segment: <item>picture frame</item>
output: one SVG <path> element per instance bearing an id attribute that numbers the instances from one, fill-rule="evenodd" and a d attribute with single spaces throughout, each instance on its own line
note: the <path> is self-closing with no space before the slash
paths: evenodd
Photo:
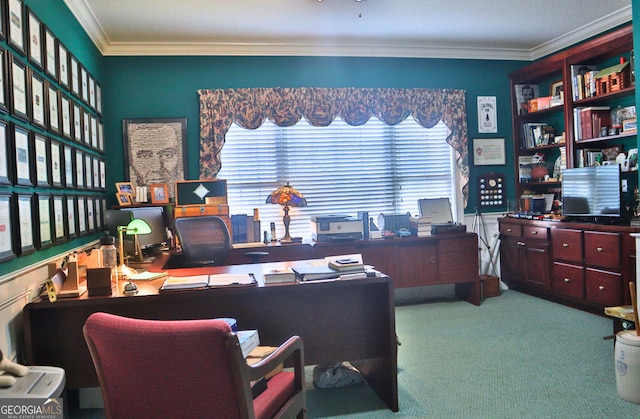
<path id="1" fill-rule="evenodd" d="M 12 182 L 11 157 L 9 135 L 8 122 L 0 119 L 0 184 L 6 185 L 10 185 Z"/>
<path id="2" fill-rule="evenodd" d="M 133 204 L 133 195 L 129 194 L 121 193 L 116 193 L 116 197 L 119 205 L 122 206 L 129 206 Z"/>
<path id="3" fill-rule="evenodd" d="M 50 173 L 49 162 L 50 161 L 49 154 L 49 146 L 47 138 L 37 133 L 34 136 L 34 145 L 33 149 L 34 151 L 35 173 L 35 180 L 36 186 L 50 186 L 51 183 L 49 173 Z"/>
<path id="4" fill-rule="evenodd" d="M 39 69 L 43 68 L 42 22 L 40 20 L 31 8 L 27 8 L 28 57 L 28 61 L 34 66 Z"/>
<path id="5" fill-rule="evenodd" d="M 83 110 L 82 124 L 82 128 L 83 132 L 82 135 L 84 144 L 88 145 L 86 146 L 91 146 L 90 121 L 90 117 L 89 113 L 85 110 Z"/>
<path id="6" fill-rule="evenodd" d="M 66 200 L 65 213 L 64 211 L 66 222 L 64 226 L 66 230 L 62 229 L 67 238 L 70 239 L 75 238 L 77 234 L 77 214 L 76 197 L 73 195 L 66 195 L 65 200 Z"/>
<path id="7" fill-rule="evenodd" d="M 8 0 L 8 43 L 11 47 L 22 55 L 25 55 L 25 47 L 24 14 L 24 5 L 23 0 Z"/>
<path id="8" fill-rule="evenodd" d="M 559 80 L 552 83 L 551 82 L 550 89 L 550 93 L 549 95 L 553 97 L 558 96 L 564 97 L 563 80 Z"/>
<path id="9" fill-rule="evenodd" d="M 57 81 L 57 74 L 58 64 L 57 66 L 56 41 L 57 41 L 52 31 L 48 27 L 44 26 L 44 40 L 45 38 L 44 46 L 45 52 L 44 56 L 45 60 L 45 73 L 53 79 Z"/>
<path id="10" fill-rule="evenodd" d="M 12 105 L 11 110 L 14 116 L 23 120 L 29 123 L 29 98 L 27 77 L 28 75 L 28 66 L 12 54 L 10 67 L 11 69 L 11 77 Z"/>
<path id="11" fill-rule="evenodd" d="M 497 111 L 496 96 L 478 96 L 477 99 L 478 123 L 478 133 L 497 133 Z"/>
<path id="12" fill-rule="evenodd" d="M 63 195 L 53 195 L 53 234 L 55 243 L 61 243 L 66 241 L 66 235 L 65 226 L 66 214 Z"/>
<path id="13" fill-rule="evenodd" d="M 20 255 L 24 255 L 32 253 L 35 251 L 35 246 L 34 233 L 35 233 L 33 220 L 37 219 L 34 215 L 34 195 L 17 193 L 16 196 L 16 214 L 17 220 L 16 225 L 18 230 L 17 239 L 19 244 L 15 247 Z"/>
<path id="14" fill-rule="evenodd" d="M 87 99 L 89 99 L 88 103 L 91 108 L 95 110 L 96 108 L 96 102 L 95 83 L 95 79 L 89 73 L 88 76 L 88 85 L 89 93 L 88 91 L 89 98 Z"/>
<path id="15" fill-rule="evenodd" d="M 8 102 L 8 89 L 7 89 L 9 77 L 8 66 L 8 57 L 7 52 L 4 48 L 0 47 L 0 112 L 6 113 L 9 112 Z"/>
<path id="16" fill-rule="evenodd" d="M 87 228 L 87 232 L 90 233 L 95 231 L 95 218 L 93 198 L 89 196 L 85 197 L 86 215 Z"/>
<path id="17" fill-rule="evenodd" d="M 51 172 L 51 184 L 53 187 L 60 188 L 63 186 L 63 171 L 62 158 L 61 154 L 62 152 L 62 148 L 61 143 L 55 140 L 51 139 L 49 142 L 50 146 Z"/>
<path id="18" fill-rule="evenodd" d="M 95 222 L 96 226 L 96 230 L 98 231 L 102 230 L 103 226 L 103 220 L 102 211 L 101 198 L 97 196 L 93 197 L 94 206 Z"/>
<path id="19" fill-rule="evenodd" d="M 115 184 L 116 188 L 116 193 L 120 194 L 133 195 L 134 193 L 134 186 L 132 182 L 118 182 Z"/>
<path id="20" fill-rule="evenodd" d="M 60 92 L 53 84 L 49 83 L 47 89 L 48 93 L 47 95 L 48 115 L 49 127 L 49 131 L 59 134 L 61 132 L 60 127 L 60 111 L 59 96 Z"/>
<path id="21" fill-rule="evenodd" d="M 84 163 L 85 175 L 84 173 L 85 185 L 86 189 L 89 190 L 93 188 L 92 164 L 91 155 L 87 154 L 89 153 L 84 153 L 85 162 Z"/>
<path id="22" fill-rule="evenodd" d="M 86 201 L 86 196 L 76 196 L 77 208 L 77 219 L 78 235 L 82 236 L 87 233 L 87 224 Z"/>
<path id="23" fill-rule="evenodd" d="M 75 150 L 70 146 L 65 144 L 63 147 L 63 152 L 64 174 L 64 186 L 68 188 L 73 188 L 75 185 L 74 178 L 74 158 Z"/>
<path id="24" fill-rule="evenodd" d="M 529 106 L 528 104 L 529 100 L 539 97 L 539 86 L 536 84 L 514 84 L 514 90 L 518 116 L 519 115 L 529 114 Z"/>
<path id="25" fill-rule="evenodd" d="M 83 135 L 82 124 L 82 113 L 81 106 L 74 101 L 72 105 L 73 109 L 73 140 L 77 142 L 82 143 L 83 139 L 82 133 Z"/>
<path id="26" fill-rule="evenodd" d="M 0 0 L 0 40 L 5 40 L 6 38 L 6 24 L 7 20 L 6 17 L 7 12 L 6 5 L 6 0 Z"/>
<path id="27" fill-rule="evenodd" d="M 68 139 L 72 139 L 72 128 L 71 105 L 71 100 L 66 94 L 62 93 L 60 95 L 60 103 L 61 125 L 61 133 L 63 137 Z"/>
<path id="28" fill-rule="evenodd" d="M 89 100 L 88 81 L 88 73 L 86 69 L 83 65 L 79 63 L 80 83 L 81 93 L 81 97 L 82 101 L 86 104 L 88 104 Z"/>
<path id="29" fill-rule="evenodd" d="M 104 152 L 104 126 L 102 121 L 98 120 L 97 125 L 98 150 L 101 152 Z"/>
<path id="30" fill-rule="evenodd" d="M 13 208 L 13 194 L 2 192 L 0 195 L 0 262 L 4 262 L 13 259 L 17 256 L 15 250 L 15 242 L 13 236 L 13 220 L 15 212 Z"/>
<path id="31" fill-rule="evenodd" d="M 188 177 L 187 168 L 187 118 L 157 118 L 155 119 L 123 119 L 124 161 L 125 177 L 138 186 L 144 186 L 157 183 L 164 183 L 170 186 L 168 198 L 173 199 L 175 182 L 183 180 Z"/>
<path id="32" fill-rule="evenodd" d="M 100 158 L 99 164 L 99 168 L 100 176 L 99 185 L 101 190 L 105 190 L 106 188 L 106 164 L 104 160 Z"/>
<path id="33" fill-rule="evenodd" d="M 473 140 L 473 148 L 474 166 L 489 165 L 506 165 L 505 138 L 478 138 Z"/>
<path id="34" fill-rule="evenodd" d="M 37 238 L 36 247 L 39 249 L 49 248 L 53 243 L 53 235 L 52 210 L 53 208 L 51 195 L 47 194 L 37 194 L 37 218 L 39 227 L 37 233 Z"/>
<path id="35" fill-rule="evenodd" d="M 96 111 L 98 115 L 102 115 L 102 89 L 100 84 L 96 81 L 95 85 L 96 107 Z"/>
<path id="36" fill-rule="evenodd" d="M 32 175 L 32 157 L 31 148 L 32 150 L 30 130 L 14 124 L 13 127 L 13 142 L 14 150 L 15 172 L 15 182 L 17 185 L 28 186 L 33 186 Z"/>
<path id="37" fill-rule="evenodd" d="M 92 156 L 92 166 L 93 180 L 92 185 L 93 183 L 93 188 L 97 190 L 100 189 L 100 171 L 99 160 L 97 156 Z"/>
<path id="38" fill-rule="evenodd" d="M 84 162 L 83 151 L 76 149 L 75 158 L 75 184 L 77 189 L 84 189 L 85 185 L 84 180 Z"/>
<path id="39" fill-rule="evenodd" d="M 89 129 L 91 141 L 91 147 L 96 150 L 100 149 L 99 148 L 98 135 L 97 124 L 97 120 L 95 116 L 94 115 L 90 115 L 90 125 Z"/>
<path id="40" fill-rule="evenodd" d="M 167 184 L 161 183 L 163 184 L 150 184 L 151 199 L 152 204 L 169 204 L 169 197 Z"/>
<path id="41" fill-rule="evenodd" d="M 70 88 L 71 94 L 80 99 L 80 80 L 79 69 L 78 67 L 79 63 L 76 57 L 71 53 L 69 53 L 69 62 L 70 84 Z"/>
<path id="42" fill-rule="evenodd" d="M 57 45 L 58 45 L 57 51 L 58 55 L 57 59 L 58 69 L 58 83 L 64 88 L 69 88 L 68 50 L 64 44 L 58 39 Z"/>
<path id="43" fill-rule="evenodd" d="M 45 110 L 45 90 L 46 84 L 44 79 L 35 72 L 32 71 L 30 79 L 31 103 L 31 121 L 33 125 L 41 128 L 46 129 L 46 117 L 47 113 Z"/>

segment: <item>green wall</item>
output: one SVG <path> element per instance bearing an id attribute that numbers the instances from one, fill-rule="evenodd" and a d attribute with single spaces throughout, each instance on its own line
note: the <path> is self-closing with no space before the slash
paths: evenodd
<path id="1" fill-rule="evenodd" d="M 478 137 L 476 96 L 497 96 L 498 111 L 498 133 L 481 136 L 485 138 L 506 137 L 507 156 L 512 156 L 511 118 L 508 73 L 521 66 L 523 62 L 507 61 L 425 59 L 331 57 L 105 57 L 106 78 L 104 83 L 105 135 L 109 144 L 108 173 L 107 181 L 110 192 L 114 192 L 113 184 L 124 178 L 121 120 L 127 118 L 187 117 L 189 177 L 193 179 L 198 177 L 199 106 L 197 89 L 265 87 L 344 87 L 447 88 L 466 90 L 469 139 Z M 505 166 L 482 166 L 479 173 L 490 171 L 503 172 L 512 186 L 513 178 L 512 157 Z M 469 212 L 474 212 L 475 192 L 472 167 Z"/>

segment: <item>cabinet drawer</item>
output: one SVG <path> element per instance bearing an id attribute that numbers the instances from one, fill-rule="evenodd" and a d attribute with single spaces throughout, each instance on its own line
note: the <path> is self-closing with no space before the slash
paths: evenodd
<path id="1" fill-rule="evenodd" d="M 552 229 L 551 234 L 553 246 L 553 255 L 555 259 L 580 263 L 582 263 L 583 259 L 582 233 L 580 230 L 560 229 Z"/>
<path id="2" fill-rule="evenodd" d="M 516 237 L 521 237 L 522 235 L 522 227 L 519 225 L 505 223 L 501 223 L 500 222 L 499 227 L 500 234 L 507 236 Z"/>
<path id="3" fill-rule="evenodd" d="M 586 297 L 588 301 L 606 306 L 616 306 L 622 304 L 621 279 L 621 275 L 617 273 L 599 270 L 591 268 L 587 268 L 585 277 L 586 285 Z"/>
<path id="4" fill-rule="evenodd" d="M 620 256 L 621 252 L 620 239 L 620 234 L 615 233 L 584 231 L 585 255 L 585 263 L 588 265 L 615 269 L 617 270 L 621 268 Z"/>
<path id="5" fill-rule="evenodd" d="M 545 227 L 523 226 L 522 233 L 523 237 L 537 239 L 544 240 L 548 239 L 548 229 Z"/>
<path id="6" fill-rule="evenodd" d="M 557 262 L 554 265 L 554 288 L 556 293 L 579 299 L 584 299 L 584 267 Z"/>

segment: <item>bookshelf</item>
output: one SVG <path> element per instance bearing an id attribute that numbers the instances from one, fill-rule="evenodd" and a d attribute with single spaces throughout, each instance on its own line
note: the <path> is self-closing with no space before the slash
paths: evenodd
<path id="1" fill-rule="evenodd" d="M 588 161 L 600 163 L 597 151 L 607 150 L 606 157 L 616 150 L 626 154 L 630 149 L 637 148 L 636 131 L 625 130 L 611 131 L 611 110 L 626 109 L 635 106 L 635 88 L 630 61 L 633 48 L 633 32 L 630 24 L 535 62 L 511 73 L 513 143 L 515 152 L 514 171 L 516 200 L 526 195 L 555 194 L 558 199 L 561 188 L 560 169 L 578 167 Z M 629 202 L 633 188 L 637 183 L 636 176 L 625 175 L 629 182 L 629 195 L 622 197 Z M 599 78 L 595 70 L 617 70 L 623 68 L 620 72 L 613 71 L 613 75 Z M 537 91 L 537 101 L 524 103 L 533 90 Z M 520 200 L 519 210 L 527 210 L 523 205 L 524 201 Z M 580 90 L 574 81 L 582 82 Z M 607 127 L 606 133 L 601 131 L 601 127 Z M 581 76 L 577 70 L 583 70 Z"/>

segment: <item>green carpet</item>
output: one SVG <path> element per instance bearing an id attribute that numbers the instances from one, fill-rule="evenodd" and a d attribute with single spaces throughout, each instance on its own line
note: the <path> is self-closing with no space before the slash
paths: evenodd
<path id="1" fill-rule="evenodd" d="M 392 413 L 366 384 L 332 389 L 310 389 L 307 393 L 308 417 L 313 418 L 545 418 L 640 418 L 640 406 L 622 400 L 617 394 L 613 359 L 614 341 L 601 339 L 612 332 L 612 320 L 508 290 L 500 296 L 486 299 L 480 308 L 459 300 L 433 301 L 421 304 L 398 306 L 396 310 L 396 326 L 401 345 L 398 352 L 398 379 L 400 412 Z M 101 410 L 71 411 L 71 418 L 103 418 Z M 311 367 L 306 375 L 311 383 Z"/>

